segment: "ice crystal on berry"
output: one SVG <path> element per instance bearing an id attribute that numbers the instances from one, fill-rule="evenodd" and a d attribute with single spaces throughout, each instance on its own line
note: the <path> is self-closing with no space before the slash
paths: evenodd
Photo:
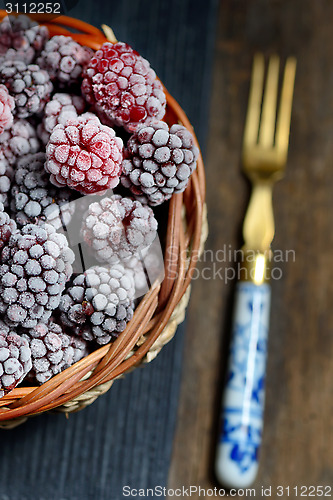
<path id="1" fill-rule="evenodd" d="M 89 341 L 95 340 L 98 344 L 103 345 L 115 339 L 125 328 L 128 321 L 132 318 L 134 309 L 134 282 L 132 274 L 120 264 L 116 264 L 110 268 L 95 266 L 89 269 L 84 273 L 77 276 L 68 286 L 61 299 L 60 308 L 61 314 L 60 318 L 63 324 L 70 327 L 76 334 Z"/>
<path id="2" fill-rule="evenodd" d="M 48 39 L 49 35 L 47 27 L 39 25 L 28 17 L 24 15 L 14 16 L 10 15 L 5 17 L 0 24 L 0 57 L 10 61 L 17 60 L 21 60 L 27 64 L 31 63 L 44 47 L 45 43 Z"/>
<path id="3" fill-rule="evenodd" d="M 162 85 L 148 62 L 127 44 L 120 42 L 114 44 L 107 42 L 100 47 L 93 57 L 85 70 L 82 86 L 82 92 L 88 102 L 94 106 L 108 118 L 111 124 L 124 127 L 130 132 L 134 131 L 142 123 L 147 124 L 153 121 L 161 120 L 165 114 L 166 100 Z"/>
<path id="4" fill-rule="evenodd" d="M 157 232 L 157 222 L 151 208 L 129 198 L 123 198 L 119 195 L 113 195 L 112 197 L 103 199 L 99 202 L 92 203 L 84 217 L 84 221 L 82 227 L 82 233 L 85 241 L 93 250 L 97 259 L 101 262 L 106 262 L 110 263 L 125 260 L 148 248 L 155 239 Z"/>
<path id="5" fill-rule="evenodd" d="M 58 186 L 66 186 L 86 194 L 103 191 L 109 188 L 113 188 L 118 185 L 121 171 L 123 141 L 117 136 L 112 128 L 102 125 L 97 117 L 90 113 L 86 113 L 72 120 L 67 121 L 65 125 L 60 124 L 56 126 L 51 135 L 46 149 L 47 157 L 45 168 L 51 175 L 51 182 Z"/>
<path id="6" fill-rule="evenodd" d="M 0 67 L 0 82 L 4 83 L 15 100 L 15 107 L 14 112 L 18 118 L 26 118 L 32 115 L 40 113 L 49 99 L 53 88 L 48 73 L 34 64 L 27 65 L 21 61 L 5 61 Z"/>
<path id="7" fill-rule="evenodd" d="M 184 191 L 188 183 L 190 176 L 196 168 L 196 163 L 199 151 L 195 145 L 193 136 L 184 126 L 175 124 L 170 127 L 164 122 L 158 122 L 147 126 L 143 126 L 128 140 L 123 167 L 122 184 L 131 190 L 132 194 L 140 201 L 155 206 L 171 198 L 172 194 Z"/>
<path id="8" fill-rule="evenodd" d="M 22 226 L 29 223 L 35 223 L 39 221 L 43 221 L 53 225 L 57 229 L 70 223 L 71 217 L 75 209 L 75 205 L 72 201 L 72 191 L 66 188 L 59 189 L 50 183 L 49 177 L 44 169 L 44 165 L 46 157 L 44 153 L 38 153 L 31 155 L 27 155 L 18 160 L 15 172 L 15 176 L 11 191 L 11 215 L 16 221 L 18 225 Z"/>
<path id="9" fill-rule="evenodd" d="M 33 328 L 37 323 L 48 320 L 53 310 L 58 307 L 61 294 L 65 287 L 66 282 L 72 274 L 72 265 L 74 258 L 73 251 L 69 249 L 67 240 L 65 236 L 56 232 L 53 226 L 46 224 L 42 226 L 28 224 L 19 231 L 14 232 L 10 237 L 8 242 L 2 249 L 0 271 L 0 310 L 6 323 L 13 326 L 21 325 L 26 328 Z"/>
<path id="10" fill-rule="evenodd" d="M 32 366 L 31 350 L 27 341 L 15 332 L 10 330 L 6 327 L 0 326 L 0 397 L 2 397 L 16 387 L 28 373 Z"/>

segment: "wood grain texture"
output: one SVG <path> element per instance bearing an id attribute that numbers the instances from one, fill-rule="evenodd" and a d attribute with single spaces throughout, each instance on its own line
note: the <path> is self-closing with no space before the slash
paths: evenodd
<path id="1" fill-rule="evenodd" d="M 275 250 L 294 250 L 296 259 L 281 264 L 282 278 L 271 283 L 273 288 L 264 437 L 259 475 L 255 485 L 257 497 L 261 497 L 261 486 L 333 485 L 333 307 L 333 161 L 333 31 L 331 21 L 333 17 L 333 3 L 328 0 L 248 0 L 224 0 L 220 5 L 219 29 L 216 45 L 214 79 L 211 100 L 210 131 L 206 161 L 207 173 L 207 196 L 210 226 L 207 248 L 216 251 L 230 245 L 234 250 L 242 246 L 241 226 L 249 196 L 249 185 L 240 172 L 240 151 L 248 94 L 252 58 L 255 51 L 263 51 L 267 56 L 275 51 L 284 58 L 291 54 L 296 56 L 298 61 L 287 172 L 283 181 L 277 184 L 274 193 L 274 207 L 277 231 L 273 246 Z M 226 360 L 232 304 L 233 284 L 220 278 L 208 279 L 201 278 L 194 284 L 188 319 L 184 367 L 178 423 L 169 478 L 169 487 L 196 485 L 207 488 L 216 486 L 212 471 L 221 389 Z M 232 262 L 218 262 L 200 263 L 201 274 L 213 278 L 214 268 L 233 266 Z M 292 491 L 289 498 L 297 498 Z"/>

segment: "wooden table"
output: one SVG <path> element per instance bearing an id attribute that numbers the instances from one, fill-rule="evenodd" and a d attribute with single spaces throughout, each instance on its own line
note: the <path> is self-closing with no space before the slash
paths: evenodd
<path id="1" fill-rule="evenodd" d="M 255 484 L 256 497 L 261 497 L 261 487 L 327 485 L 333 484 L 333 263 L 333 2 L 326 0 L 223 0 L 220 5 L 220 16 L 216 47 L 214 78 L 211 99 L 210 132 L 206 161 L 207 173 L 207 198 L 210 226 L 207 248 L 215 251 L 225 248 L 237 249 L 242 245 L 241 226 L 249 196 L 249 185 L 240 172 L 240 150 L 248 95 L 252 56 L 257 49 L 267 55 L 276 52 L 284 58 L 292 53 L 298 61 L 289 155 L 286 176 L 275 188 L 274 205 L 277 231 L 273 246 L 275 250 L 295 251 L 295 261 L 282 262 L 282 278 L 271 283 L 273 289 L 264 435 L 259 475 Z M 201 277 L 194 284 L 188 319 L 184 366 L 179 415 L 169 480 L 169 488 L 193 485 L 209 488 L 216 486 L 212 471 L 222 381 L 227 352 L 234 283 L 218 279 L 203 279 L 213 276 L 214 269 L 232 267 L 233 262 L 211 262 L 200 263 Z M 290 492 L 290 498 L 297 498 L 294 490 Z"/>

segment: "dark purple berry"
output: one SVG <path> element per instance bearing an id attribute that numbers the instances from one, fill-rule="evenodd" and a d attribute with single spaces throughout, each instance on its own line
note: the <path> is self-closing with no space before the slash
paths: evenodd
<path id="1" fill-rule="evenodd" d="M 78 335 L 89 341 L 95 341 L 101 345 L 111 342 L 125 329 L 127 322 L 133 317 L 134 305 L 133 299 L 135 294 L 133 275 L 120 264 L 116 264 L 111 267 L 104 267 L 94 266 L 76 277 L 69 285 L 61 298 L 60 307 L 61 314 L 60 318 L 63 324 L 68 327 Z"/>
<path id="2" fill-rule="evenodd" d="M 184 191 L 191 175 L 195 169 L 199 151 L 194 142 L 193 136 L 184 126 L 175 124 L 170 127 L 164 122 L 158 122 L 147 126 L 143 126 L 128 140 L 123 166 L 122 184 L 131 190 L 136 199 L 154 206 L 158 205 L 171 198 L 172 194 Z"/>

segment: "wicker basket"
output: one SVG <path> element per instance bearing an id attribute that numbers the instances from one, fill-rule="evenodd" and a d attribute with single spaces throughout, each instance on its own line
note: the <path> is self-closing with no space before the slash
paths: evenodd
<path id="1" fill-rule="evenodd" d="M 98 396 L 108 391 L 115 379 L 144 363 L 152 361 L 164 345 L 171 340 L 174 335 L 178 324 L 183 321 L 186 307 L 189 301 L 191 277 L 207 235 L 206 207 L 204 203 L 205 191 L 204 164 L 199 155 L 197 169 L 192 175 L 188 186 L 184 193 L 175 195 L 170 199 L 166 240 L 165 265 L 165 277 L 161 285 L 153 286 L 140 303 L 126 329 L 114 343 L 103 346 L 39 387 L 19 387 L 0 399 L 0 428 L 13 428 L 23 422 L 30 416 L 53 410 L 66 413 L 77 411 L 92 403 Z M 55 19 L 46 15 L 33 16 L 39 22 L 47 26 L 52 36 L 62 34 L 69 35 L 78 42 L 96 50 L 107 40 L 101 31 L 88 24 L 70 17 L 60 16 Z M 181 123 L 193 133 L 192 127 L 186 115 L 177 102 L 165 89 L 167 100 L 167 108 L 166 121 L 170 124 Z M 6 15 L 5 11 L 0 11 L 0 20 Z"/>

